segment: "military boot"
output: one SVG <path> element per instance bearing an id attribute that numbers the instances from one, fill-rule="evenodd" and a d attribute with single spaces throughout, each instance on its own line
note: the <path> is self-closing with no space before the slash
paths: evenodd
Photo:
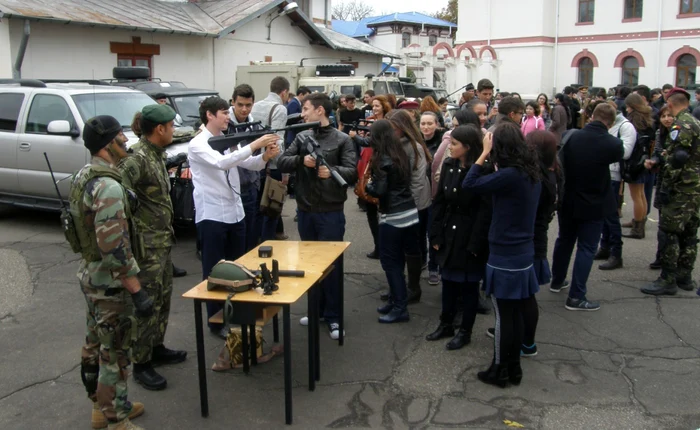
<path id="1" fill-rule="evenodd" d="M 108 427 L 108 430 L 145 430 L 144 428 L 136 425 L 132 423 L 131 422 L 128 418 L 125 419 L 117 423 L 110 423 Z"/>
<path id="2" fill-rule="evenodd" d="M 691 291 L 696 290 L 697 286 L 696 282 L 692 280 L 691 273 L 680 273 L 676 278 L 677 287 L 685 291 Z"/>
<path id="3" fill-rule="evenodd" d="M 645 232 L 646 218 L 641 221 L 633 220 L 633 226 L 629 233 L 623 233 L 622 236 L 627 238 L 640 239 L 645 239 Z"/>
<path id="4" fill-rule="evenodd" d="M 104 415 L 101 410 L 97 402 L 93 402 L 93 405 L 91 421 L 91 425 L 93 429 L 106 429 L 109 423 Z M 140 402 L 131 402 L 132 407 L 131 411 L 128 416 L 128 419 L 132 419 L 136 418 L 140 416 L 144 413 L 145 409 L 144 404 Z"/>
<path id="5" fill-rule="evenodd" d="M 649 285 L 641 288 L 641 292 L 645 294 L 654 295 L 676 295 L 678 288 L 675 276 L 662 269 L 662 272 L 658 279 Z"/>

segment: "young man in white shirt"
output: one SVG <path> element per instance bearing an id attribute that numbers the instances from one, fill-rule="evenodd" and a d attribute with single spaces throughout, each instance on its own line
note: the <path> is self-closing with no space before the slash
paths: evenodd
<path id="1" fill-rule="evenodd" d="M 202 247 L 202 260 L 203 279 L 207 279 L 214 265 L 221 259 L 235 260 L 245 253 L 245 216 L 241 196 L 239 177 L 236 167 L 240 166 L 250 170 L 262 170 L 269 159 L 277 155 L 281 149 L 275 144 L 279 137 L 273 134 L 264 136 L 245 146 L 238 145 L 222 154 L 210 147 L 208 142 L 211 137 L 222 135 L 229 125 L 229 104 L 219 97 L 209 97 L 202 102 L 199 110 L 204 129 L 188 144 L 188 159 L 193 181 L 197 231 Z M 222 309 L 222 305 L 215 302 L 207 302 L 208 319 Z M 222 325 L 209 323 L 209 327 L 213 333 L 221 335 Z M 254 152 L 262 148 L 267 148 L 263 154 L 252 156 Z"/>

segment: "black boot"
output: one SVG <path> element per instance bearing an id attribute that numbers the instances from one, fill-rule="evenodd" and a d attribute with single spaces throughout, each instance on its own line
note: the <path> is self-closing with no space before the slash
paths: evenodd
<path id="1" fill-rule="evenodd" d="M 148 390 L 156 391 L 165 389 L 167 385 L 166 379 L 155 371 L 152 366 L 151 362 L 141 364 L 135 363 L 133 373 L 134 380 Z"/>
<path id="2" fill-rule="evenodd" d="M 408 296 L 407 300 L 409 304 L 419 303 L 422 293 L 422 288 L 421 290 L 420 280 L 422 269 L 422 262 L 420 256 L 410 256 L 406 255 L 406 264 L 408 275 L 408 282 L 407 284 Z"/>
<path id="3" fill-rule="evenodd" d="M 649 265 L 649 269 L 654 270 L 660 270 L 662 267 L 660 259 L 658 255 L 657 255 L 656 259 L 651 263 Z"/>
<path id="4" fill-rule="evenodd" d="M 389 313 L 379 318 L 379 322 L 388 324 L 392 323 L 407 322 L 410 320 L 410 317 L 407 309 L 399 309 L 398 307 L 394 307 Z"/>
<path id="5" fill-rule="evenodd" d="M 379 259 L 379 254 L 377 250 L 375 248 L 374 250 L 366 255 L 368 259 Z"/>
<path id="6" fill-rule="evenodd" d="M 166 348 L 163 344 L 153 347 L 152 358 L 152 362 L 153 366 L 175 364 L 180 363 L 186 360 L 187 355 L 186 351 L 173 350 Z"/>
<path id="7" fill-rule="evenodd" d="M 381 293 L 380 294 L 380 300 L 384 301 L 388 301 L 390 298 L 390 292 L 387 290 L 386 290 Z"/>
<path id="8" fill-rule="evenodd" d="M 692 276 L 689 274 L 687 275 L 679 275 L 676 281 L 678 288 L 679 288 L 685 291 L 692 291 L 697 288 L 697 284 L 692 280 Z"/>
<path id="9" fill-rule="evenodd" d="M 509 382 L 514 385 L 519 385 L 521 382 L 523 374 L 520 362 L 515 363 L 509 363 L 508 370 Z"/>
<path id="10" fill-rule="evenodd" d="M 674 295 L 677 293 L 678 287 L 676 280 L 675 274 L 667 272 L 666 270 L 662 270 L 661 274 L 658 279 L 651 284 L 641 288 L 641 292 L 645 294 L 654 295 Z"/>
<path id="11" fill-rule="evenodd" d="M 377 312 L 382 315 L 385 315 L 389 313 L 393 309 L 394 305 L 393 303 L 389 302 L 385 304 L 384 305 L 377 308 Z"/>
<path id="12" fill-rule="evenodd" d="M 457 333 L 446 345 L 446 350 L 457 350 L 467 345 L 471 342 L 471 332 L 464 329 L 460 329 Z"/>
<path id="13" fill-rule="evenodd" d="M 480 381 L 487 384 L 494 385 L 504 388 L 506 387 L 509 381 L 509 377 L 508 370 L 507 366 L 502 364 L 496 365 L 493 362 L 490 367 L 486 371 L 478 372 L 477 376 Z"/>
<path id="14" fill-rule="evenodd" d="M 431 333 L 426 336 L 426 340 L 431 341 L 435 341 L 447 337 L 454 336 L 454 327 L 452 323 L 454 317 L 450 315 L 441 315 L 440 319 L 441 321 L 438 327 L 435 331 Z"/>
<path id="15" fill-rule="evenodd" d="M 172 268 L 173 268 L 173 272 L 172 276 L 176 278 L 183 277 L 187 275 L 187 271 L 183 269 L 176 267 L 173 263 Z"/>
<path id="16" fill-rule="evenodd" d="M 597 267 L 601 270 L 612 270 L 616 269 L 624 267 L 623 266 L 623 261 L 621 257 L 611 255 L 606 261 Z"/>
<path id="17" fill-rule="evenodd" d="M 608 248 L 606 248 L 600 247 L 597 251 L 594 257 L 594 260 L 607 260 L 610 256 L 610 252 Z"/>

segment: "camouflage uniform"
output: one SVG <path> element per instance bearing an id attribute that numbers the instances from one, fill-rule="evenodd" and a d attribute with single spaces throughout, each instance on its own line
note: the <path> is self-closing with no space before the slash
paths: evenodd
<path id="1" fill-rule="evenodd" d="M 682 288 L 692 283 L 691 276 L 697 254 L 697 231 L 700 226 L 700 151 L 697 147 L 700 139 L 700 122 L 685 111 L 678 115 L 670 131 L 666 144 L 667 153 L 661 180 L 661 189 L 659 198 L 661 203 L 659 229 L 665 237 L 665 245 L 661 253 L 662 274 L 661 279 L 667 283 L 677 283 Z M 679 151 L 684 151 L 688 156 L 687 162 L 681 164 L 673 161 Z"/>
<path id="2" fill-rule="evenodd" d="M 71 185 L 70 211 L 73 215 L 76 229 L 80 229 L 86 243 L 91 242 L 91 252 L 85 248 L 77 275 L 87 304 L 87 321 L 86 342 L 82 349 L 81 374 L 89 399 L 99 404 L 101 410 L 109 421 L 120 421 L 127 418 L 133 406 L 127 399 L 128 355 L 132 307 L 128 292 L 122 286 L 119 278 L 135 276 L 140 271 L 132 251 L 129 229 L 129 205 L 124 188 L 119 184 L 119 171 L 99 157 L 93 157 L 90 163 L 78 172 Z M 112 170 L 112 175 L 96 172 L 99 168 Z"/>
<path id="3" fill-rule="evenodd" d="M 170 181 L 165 165 L 167 155 L 164 148 L 158 147 L 143 137 L 131 148 L 134 154 L 122 160 L 119 167 L 123 178 L 123 184 L 136 193 L 139 203 L 138 209 L 134 212 L 135 222 L 145 246 L 145 252 L 138 262 L 140 268 L 139 279 L 142 286 L 154 302 L 154 315 L 148 318 L 139 318 L 138 323 L 139 331 L 136 342 L 132 348 L 132 359 L 134 363 L 145 363 L 150 361 L 153 347 L 163 344 L 169 316 L 172 292 L 172 272 L 171 249 L 174 242 L 173 221 L 173 209 L 169 193 L 170 189 Z"/>

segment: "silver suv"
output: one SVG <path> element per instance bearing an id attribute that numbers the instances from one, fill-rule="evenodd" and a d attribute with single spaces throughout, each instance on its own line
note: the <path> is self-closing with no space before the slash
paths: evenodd
<path id="1" fill-rule="evenodd" d="M 123 125 L 130 146 L 138 140 L 129 128 L 134 114 L 145 106 L 154 103 L 153 99 L 141 91 L 105 85 L 93 85 L 86 83 L 47 83 L 36 80 L 0 81 L 0 203 L 36 208 L 55 210 L 59 208 L 59 201 L 43 154 L 48 154 L 63 200 L 67 199 L 71 181 L 64 180 L 90 161 L 90 154 L 85 148 L 81 137 L 84 121 L 96 115 L 112 115 Z M 186 151 L 186 144 L 168 146 L 167 152 L 171 155 Z"/>

